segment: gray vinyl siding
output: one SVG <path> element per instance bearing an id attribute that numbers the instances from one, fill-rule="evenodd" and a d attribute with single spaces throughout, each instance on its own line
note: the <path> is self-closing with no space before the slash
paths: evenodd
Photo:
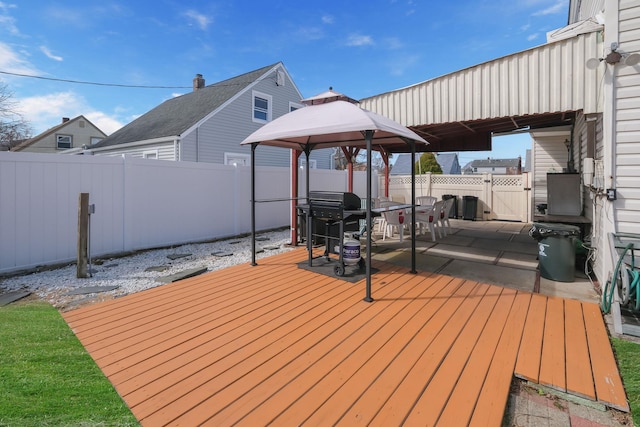
<path id="1" fill-rule="evenodd" d="M 157 152 L 157 160 L 168 160 L 172 161 L 177 160 L 175 151 L 174 143 L 172 142 L 155 143 L 147 146 L 137 146 L 129 148 L 123 148 L 115 145 L 112 150 L 102 150 L 95 155 L 114 156 L 121 156 L 123 155 L 135 158 L 144 158 L 144 153 L 149 152 Z"/>
<path id="2" fill-rule="evenodd" d="M 251 155 L 250 146 L 241 146 L 240 142 L 264 124 L 252 121 L 253 113 L 253 94 L 257 92 L 271 96 L 272 121 L 289 112 L 291 102 L 300 104 L 301 97 L 293 82 L 287 78 L 284 85 L 280 86 L 276 85 L 276 71 L 274 71 L 226 105 L 181 139 L 181 160 L 223 164 L 225 153 L 242 154 Z M 256 166 L 268 166 L 289 167 L 291 151 L 275 147 L 259 146 L 256 151 Z M 331 165 L 331 150 L 320 150 L 311 154 L 311 159 L 315 160 L 318 168 L 328 169 Z"/>
<path id="3" fill-rule="evenodd" d="M 568 131 L 566 136 L 559 136 L 537 137 L 533 136 L 534 146 L 532 154 L 533 158 L 534 187 L 534 207 L 538 204 L 547 203 L 547 173 L 560 173 L 567 167 L 568 153 L 565 145 L 564 140 L 570 136 Z"/>
<path id="4" fill-rule="evenodd" d="M 640 75 L 637 67 L 623 66 L 616 66 L 617 77 L 615 87 L 615 121 L 614 136 L 616 143 L 614 155 L 615 173 L 615 185 L 618 199 L 615 203 L 617 228 L 618 232 L 640 233 L 640 175 L 640 107 Z M 619 31 L 618 40 L 620 44 L 620 51 L 628 53 L 640 53 L 640 3 L 635 0 L 619 0 Z"/>
<path id="5" fill-rule="evenodd" d="M 223 164 L 225 153 L 251 154 L 250 147 L 246 146 L 240 146 L 240 142 L 253 132 L 261 127 L 261 123 L 253 122 L 253 95 L 254 91 L 272 96 L 272 119 L 279 117 L 289 111 L 289 102 L 299 103 L 301 98 L 293 83 L 288 79 L 282 87 L 275 84 L 276 73 L 275 71 L 241 94 L 199 126 L 199 129 L 193 131 L 182 141 L 185 148 L 183 160 L 192 160 L 196 161 Z M 271 147 L 258 147 L 256 154 L 256 166 L 276 166 L 285 167 L 289 166 L 290 151 Z"/>

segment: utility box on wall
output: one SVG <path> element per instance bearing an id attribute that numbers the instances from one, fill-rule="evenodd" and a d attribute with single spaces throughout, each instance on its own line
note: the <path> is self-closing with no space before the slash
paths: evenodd
<path id="1" fill-rule="evenodd" d="M 582 212 L 580 186 L 580 175 L 577 173 L 547 173 L 547 214 L 552 215 L 574 215 L 579 216 Z"/>

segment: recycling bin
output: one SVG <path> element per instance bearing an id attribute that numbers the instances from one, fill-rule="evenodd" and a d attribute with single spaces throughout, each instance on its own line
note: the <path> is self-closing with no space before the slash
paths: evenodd
<path id="1" fill-rule="evenodd" d="M 449 213 L 449 218 L 454 218 L 454 219 L 458 217 L 458 206 L 457 195 L 446 194 L 442 196 L 442 200 L 454 199 L 452 207 Z"/>
<path id="2" fill-rule="evenodd" d="M 576 241 L 580 234 L 580 228 L 572 225 L 557 223 L 534 223 L 528 234 L 538 241 L 538 256 L 540 276 L 550 280 L 564 282 L 573 282 L 575 279 Z"/>
<path id="3" fill-rule="evenodd" d="M 477 209 L 478 197 L 474 196 L 463 196 L 463 204 L 462 206 L 463 214 L 462 216 L 464 220 L 470 220 L 475 221 Z"/>

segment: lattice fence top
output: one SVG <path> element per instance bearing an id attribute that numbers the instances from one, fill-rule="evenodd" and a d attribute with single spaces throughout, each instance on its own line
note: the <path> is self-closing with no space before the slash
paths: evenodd
<path id="1" fill-rule="evenodd" d="M 479 186 L 483 185 L 483 176 L 447 175 L 432 175 L 431 180 L 432 184 L 437 185 L 446 185 L 453 186 L 457 185 L 464 186 Z"/>
<path id="2" fill-rule="evenodd" d="M 493 185 L 500 186 L 522 186 L 522 175 L 509 175 L 507 176 L 493 176 Z"/>

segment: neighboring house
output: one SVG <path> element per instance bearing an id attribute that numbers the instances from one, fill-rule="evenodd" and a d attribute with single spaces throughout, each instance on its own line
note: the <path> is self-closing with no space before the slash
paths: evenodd
<path id="1" fill-rule="evenodd" d="M 361 100 L 361 106 L 397 121 L 424 136 L 430 143 L 430 151 L 467 151 L 490 150 L 491 134 L 529 130 L 533 140 L 531 166 L 532 176 L 531 211 L 540 200 L 546 200 L 547 176 L 548 172 L 577 171 L 583 180 L 573 191 L 581 193 L 582 220 L 590 221 L 591 229 L 584 237 L 590 250 L 592 266 L 600 284 L 605 284 L 613 272 L 618 255 L 609 245 L 609 233 L 640 233 L 640 115 L 637 107 L 640 101 L 640 2 L 623 0 L 570 0 L 567 26 L 547 34 L 546 44 L 407 87 Z"/>
<path id="2" fill-rule="evenodd" d="M 301 102 L 302 96 L 283 64 L 279 62 L 211 85 L 206 86 L 203 76 L 198 73 L 193 80 L 193 91 L 166 101 L 120 129 L 90 149 L 93 155 L 125 155 L 133 157 L 178 161 L 202 162 L 222 164 L 248 165 L 250 161 L 250 147 L 240 146 L 240 142 L 264 124 L 295 109 L 304 107 Z M 256 153 L 256 165 L 290 167 L 290 153 L 271 147 L 260 147 Z M 310 157 L 310 167 L 327 168 L 331 167 L 331 152 L 317 152 Z"/>
<path id="3" fill-rule="evenodd" d="M 440 166 L 443 174 L 460 174 L 461 170 L 458 159 L 457 153 L 434 153 L 436 160 Z M 390 171 L 390 175 L 411 175 L 411 154 L 398 154 L 395 162 Z M 415 158 L 417 163 L 420 157 L 420 153 L 417 153 Z M 415 173 L 421 173 L 417 169 Z"/>
<path id="4" fill-rule="evenodd" d="M 436 159 L 442 170 L 444 174 L 453 175 L 457 175 L 461 174 L 461 167 L 459 163 L 459 158 L 457 153 L 436 153 Z"/>
<path id="5" fill-rule="evenodd" d="M 11 149 L 11 151 L 35 152 L 40 153 L 62 153 L 66 150 L 75 148 L 90 147 L 98 143 L 108 136 L 82 115 L 71 119 L 67 118 L 63 118 L 61 123 L 49 129 L 34 137 L 23 141 Z"/>
<path id="6" fill-rule="evenodd" d="M 490 159 L 492 158 L 474 160 L 468 163 L 464 168 L 462 172 L 466 175 L 471 174 L 479 174 L 488 173 L 502 175 L 518 175 L 522 173 L 521 157 L 514 159 Z"/>

